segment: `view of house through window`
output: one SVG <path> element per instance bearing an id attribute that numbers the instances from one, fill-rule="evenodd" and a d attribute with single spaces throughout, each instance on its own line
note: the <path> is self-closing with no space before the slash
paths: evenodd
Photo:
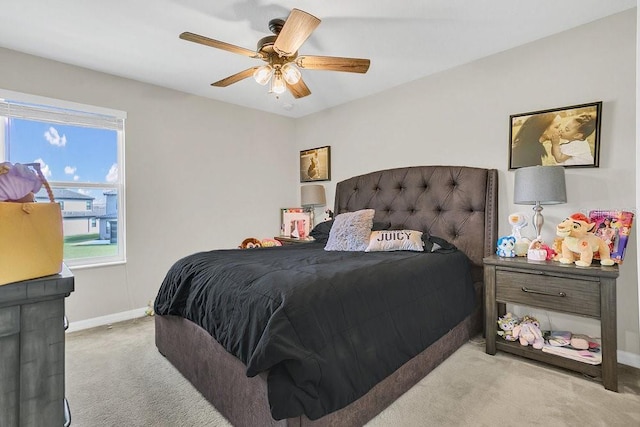
<path id="1" fill-rule="evenodd" d="M 82 265 L 124 261 L 124 252 L 123 178 L 121 168 L 123 164 L 123 148 L 124 114 L 119 112 L 121 117 L 93 113 L 94 107 L 87 107 L 86 111 L 59 107 L 52 105 L 40 105 L 4 99 L 0 90 L 0 161 L 8 161 L 12 163 L 40 163 L 42 172 L 53 190 L 54 201 L 60 204 L 62 212 L 64 237 L 64 259 L 67 265 Z M 44 187 L 36 195 L 36 202 L 49 202 L 49 196 Z"/>

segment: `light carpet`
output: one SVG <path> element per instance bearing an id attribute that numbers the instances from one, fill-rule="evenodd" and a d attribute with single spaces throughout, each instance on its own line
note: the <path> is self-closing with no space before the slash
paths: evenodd
<path id="1" fill-rule="evenodd" d="M 484 354 L 484 342 L 478 338 L 467 343 L 430 374 L 370 422 L 367 427 L 411 426 L 640 426 L 640 371 L 620 364 L 618 393 L 605 390 L 599 382 L 581 375 L 499 352 L 495 357 Z M 136 426 L 170 427 L 179 426 L 226 426 L 230 425 L 181 375 L 157 350 L 154 343 L 154 325 L 152 316 L 67 334 L 66 345 L 66 394 L 70 404 L 73 427 Z"/>

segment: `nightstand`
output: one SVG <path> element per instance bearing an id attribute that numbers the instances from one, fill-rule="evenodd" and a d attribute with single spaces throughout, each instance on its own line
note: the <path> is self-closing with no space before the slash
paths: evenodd
<path id="1" fill-rule="evenodd" d="M 303 239 L 287 237 L 279 236 L 277 236 L 273 238 L 283 244 L 281 245 L 290 245 L 299 244 L 310 243 L 315 242 L 315 239 L 311 238 L 307 238 Z"/>
<path id="2" fill-rule="evenodd" d="M 486 354 L 494 355 L 499 350 L 586 374 L 593 377 L 601 377 L 605 389 L 618 391 L 617 364 L 616 281 L 619 274 L 618 266 L 604 267 L 595 264 L 589 267 L 578 267 L 573 264 L 567 265 L 552 261 L 528 261 L 526 257 L 504 258 L 495 255 L 484 258 Z M 497 338 L 497 318 L 506 314 L 506 303 L 528 306 L 600 320 L 602 365 L 593 365 L 558 356 L 512 342 Z"/>

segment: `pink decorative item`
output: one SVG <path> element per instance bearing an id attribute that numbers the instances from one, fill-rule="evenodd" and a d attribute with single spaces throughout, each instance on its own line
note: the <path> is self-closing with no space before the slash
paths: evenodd
<path id="1" fill-rule="evenodd" d="M 552 260 L 556 254 L 556 251 L 547 245 L 543 243 L 541 239 L 534 239 L 531 243 L 527 252 L 527 258 L 531 260 L 539 261 Z"/>
<path id="2" fill-rule="evenodd" d="M 8 201 L 31 202 L 35 201 L 33 195 L 39 191 L 42 186 L 42 182 L 40 178 L 29 166 L 34 164 L 25 165 L 17 163 L 14 165 L 8 162 L 0 163 L 0 201 Z"/>

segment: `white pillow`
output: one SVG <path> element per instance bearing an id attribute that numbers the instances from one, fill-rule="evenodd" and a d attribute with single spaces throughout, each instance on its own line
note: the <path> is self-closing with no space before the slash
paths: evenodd
<path id="1" fill-rule="evenodd" d="M 380 231 L 373 231 L 370 236 L 368 247 L 364 250 L 367 252 L 384 251 L 396 251 L 400 250 L 411 251 L 424 251 L 424 244 L 422 240 L 422 232 L 413 230 L 382 230 Z"/>
<path id="2" fill-rule="evenodd" d="M 373 224 L 373 218 L 376 210 L 371 209 L 365 209 L 358 211 L 340 214 L 335 217 L 325 248 L 326 251 L 364 251 L 367 247 L 369 243 L 369 238 Z"/>

